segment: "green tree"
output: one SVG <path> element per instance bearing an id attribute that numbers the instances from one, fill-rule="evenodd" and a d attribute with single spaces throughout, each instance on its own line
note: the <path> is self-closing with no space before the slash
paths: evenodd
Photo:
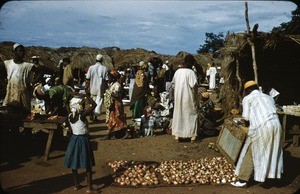
<path id="1" fill-rule="evenodd" d="M 222 47 L 223 47 L 224 39 L 224 37 L 223 32 L 219 32 L 217 35 L 213 33 L 205 33 L 206 39 L 205 38 L 205 42 L 202 46 L 201 44 L 200 47 L 197 51 L 197 53 L 213 53 L 218 50 Z"/>
<path id="2" fill-rule="evenodd" d="M 275 27 L 272 29 L 272 33 L 282 33 L 288 35 L 296 34 L 300 34 L 300 10 L 299 5 L 295 10 L 291 12 L 292 16 L 292 18 L 290 22 L 287 22 L 281 23 L 279 27 Z"/>

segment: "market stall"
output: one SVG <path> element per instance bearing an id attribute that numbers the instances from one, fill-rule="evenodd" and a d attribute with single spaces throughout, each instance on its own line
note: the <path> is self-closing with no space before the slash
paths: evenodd
<path id="1" fill-rule="evenodd" d="M 58 116 L 52 117 L 48 117 L 45 115 L 42 116 L 44 117 L 34 118 L 27 118 L 23 120 L 23 124 L 22 127 L 26 130 L 30 129 L 31 130 L 34 132 L 41 131 L 47 133 L 48 133 L 48 137 L 46 145 L 45 152 L 42 158 L 43 161 L 48 161 L 52 142 L 55 130 L 65 130 L 67 129 L 63 126 L 67 118 L 65 117 Z"/>
<path id="2" fill-rule="evenodd" d="M 297 124 L 297 123 L 290 129 L 287 128 L 287 119 L 288 117 L 293 118 L 291 117 L 299 118 L 297 119 L 299 122 L 300 112 L 300 106 L 290 105 L 286 105 L 288 106 L 283 106 L 282 109 L 277 110 L 277 113 L 282 116 L 282 121 L 283 137 L 283 141 L 285 142 L 287 133 L 293 135 L 293 140 L 292 142 L 294 146 L 299 146 L 299 142 L 300 134 L 299 125 L 300 123 Z"/>

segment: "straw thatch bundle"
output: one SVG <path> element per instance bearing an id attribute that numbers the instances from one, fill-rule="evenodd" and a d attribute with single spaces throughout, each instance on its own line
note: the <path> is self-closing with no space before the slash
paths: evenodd
<path id="1" fill-rule="evenodd" d="M 294 95 L 294 89 L 299 88 L 295 82 L 295 78 L 300 75 L 299 69 L 300 59 L 299 55 L 300 51 L 300 35 L 286 36 L 278 34 L 258 33 L 258 35 L 255 43 L 258 68 L 258 76 L 259 86 L 265 82 L 271 83 L 273 87 L 281 93 L 278 103 L 281 104 L 286 104 L 294 102 L 300 102 L 299 96 Z M 221 73 L 225 80 L 225 84 L 221 89 L 221 96 L 225 112 L 229 113 L 232 108 L 241 108 L 243 85 L 248 80 L 254 79 L 253 71 L 251 50 L 247 40 L 246 34 L 241 33 L 239 34 L 229 34 L 225 40 L 225 46 L 219 51 L 223 59 L 222 64 L 222 71 Z"/>

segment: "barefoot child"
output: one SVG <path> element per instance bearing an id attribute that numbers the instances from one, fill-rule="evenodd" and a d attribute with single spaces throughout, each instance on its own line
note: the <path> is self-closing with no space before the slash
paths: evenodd
<path id="1" fill-rule="evenodd" d="M 88 99 L 90 106 L 85 109 L 84 106 L 84 100 L 83 96 L 77 97 L 73 97 L 70 101 L 69 105 L 72 113 L 68 114 L 68 118 L 73 134 L 70 140 L 66 153 L 64 162 L 64 166 L 72 169 L 72 173 L 74 178 L 75 186 L 74 190 L 78 190 L 82 188 L 79 182 L 78 177 L 78 168 L 86 169 L 87 181 L 87 193 L 91 193 L 95 191 L 92 186 L 92 168 L 95 164 L 94 156 L 93 151 L 91 145 L 89 141 L 88 128 L 86 117 L 95 109 L 96 103 L 91 99 L 90 95 L 86 95 L 87 100 Z"/>

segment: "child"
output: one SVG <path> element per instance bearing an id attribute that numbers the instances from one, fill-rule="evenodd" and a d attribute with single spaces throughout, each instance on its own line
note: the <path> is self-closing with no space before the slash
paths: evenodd
<path id="1" fill-rule="evenodd" d="M 144 115 L 141 118 L 141 131 L 144 136 L 153 136 L 154 131 L 154 127 L 155 117 L 153 117 L 152 112 L 152 108 L 150 106 L 146 106 L 144 111 Z"/>
<path id="2" fill-rule="evenodd" d="M 97 191 L 92 188 L 92 168 L 95 164 L 94 156 L 93 151 L 91 145 L 89 141 L 88 133 L 88 129 L 86 116 L 88 116 L 95 109 L 96 105 L 95 101 L 91 99 L 90 95 L 86 95 L 86 97 L 91 105 L 91 106 L 84 110 L 84 98 L 80 97 L 73 97 L 70 101 L 70 108 L 72 113 L 68 114 L 68 118 L 70 125 L 73 134 L 70 140 L 66 153 L 64 163 L 65 167 L 72 169 L 72 173 L 74 178 L 75 186 L 74 190 L 78 190 L 83 187 L 79 184 L 78 175 L 78 168 L 86 169 L 87 177 L 87 184 L 88 186 L 87 193 L 91 193 Z"/>

